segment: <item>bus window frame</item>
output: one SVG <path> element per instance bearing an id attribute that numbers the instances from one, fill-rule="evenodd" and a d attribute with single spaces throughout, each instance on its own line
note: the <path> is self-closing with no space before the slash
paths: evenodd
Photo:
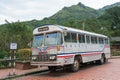
<path id="1" fill-rule="evenodd" d="M 60 32 L 61 34 L 61 41 L 62 39 L 61 44 L 56 44 L 59 45 L 63 45 L 63 33 L 60 31 L 51 31 L 49 32 L 45 32 L 38 34 L 32 35 L 35 36 L 42 35 L 42 33 L 44 37 L 43 40 L 43 44 L 45 47 L 45 35 L 51 33 L 56 33 Z M 58 38 L 58 35 L 57 36 Z"/>
<path id="2" fill-rule="evenodd" d="M 63 45 L 63 33 L 60 31 L 51 31 L 49 32 L 45 32 L 44 35 L 44 42 L 45 40 L 45 35 L 51 33 L 55 33 L 56 32 L 56 33 L 60 32 L 61 34 L 61 40 L 62 40 L 61 44 L 56 44 L 59 45 Z M 58 38 L 58 35 L 57 36 Z"/>
<path id="3" fill-rule="evenodd" d="M 85 43 L 90 44 L 91 44 L 91 35 L 87 34 L 85 36 Z M 88 41 L 89 38 L 89 43 Z"/>
<path id="4" fill-rule="evenodd" d="M 77 32 L 67 31 L 63 31 L 63 38 L 64 40 L 62 40 L 66 43 L 78 43 L 78 38 L 77 40 L 78 36 L 78 33 Z M 65 41 L 65 37 L 66 35 L 67 37 L 68 33 L 70 33 L 70 41 Z M 76 42 L 72 41 L 72 37 L 71 34 L 73 34 L 71 33 L 76 34 L 76 41 L 74 41 Z"/>
<path id="5" fill-rule="evenodd" d="M 86 43 L 86 37 L 84 33 L 78 33 L 78 43 L 82 43 Z M 84 40 L 81 41 L 83 42 L 80 42 L 79 34 L 81 37 L 82 35 L 82 39 L 84 35 Z"/>

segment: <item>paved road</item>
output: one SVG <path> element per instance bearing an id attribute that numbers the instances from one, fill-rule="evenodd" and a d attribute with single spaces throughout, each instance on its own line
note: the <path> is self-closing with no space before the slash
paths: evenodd
<path id="1" fill-rule="evenodd" d="M 48 71 L 49 72 L 40 73 L 32 75 L 26 76 L 20 78 L 14 79 L 17 80 L 120 80 L 120 58 L 116 59 L 113 59 L 109 60 L 109 62 L 105 64 L 101 65 L 88 65 L 83 67 L 77 72 L 73 73 L 69 71 L 66 71 L 62 70 L 52 73 Z"/>

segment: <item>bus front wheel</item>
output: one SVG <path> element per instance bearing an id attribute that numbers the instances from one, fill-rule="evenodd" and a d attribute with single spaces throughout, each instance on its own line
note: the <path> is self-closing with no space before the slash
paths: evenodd
<path id="1" fill-rule="evenodd" d="M 80 62 L 78 58 L 76 56 L 73 63 L 73 64 L 70 65 L 70 68 L 72 72 L 74 72 L 78 71 L 80 66 Z"/>

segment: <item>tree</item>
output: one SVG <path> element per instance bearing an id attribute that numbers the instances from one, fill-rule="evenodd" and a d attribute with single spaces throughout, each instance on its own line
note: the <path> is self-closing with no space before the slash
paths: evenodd
<path id="1" fill-rule="evenodd" d="M 2 30 L 1 31 L 0 35 L 1 39 L 0 43 L 2 44 L 0 45 L 1 47 L 0 46 L 1 51 L 4 50 L 8 50 L 9 43 L 14 42 L 18 44 L 18 48 L 24 48 L 28 47 L 28 42 L 29 44 L 32 40 L 32 32 L 33 28 L 25 23 L 21 22 L 18 22 L 20 21 L 13 23 L 15 22 L 9 23 L 6 19 L 6 23 L 8 24 L 4 25 L 4 29 Z"/>
<path id="2" fill-rule="evenodd" d="M 111 35 L 114 36 L 120 36 L 119 31 L 120 33 L 120 7 L 114 7 L 112 8 L 111 8 L 107 10 L 106 10 L 105 14 L 100 17 L 99 19 L 100 19 L 108 23 L 108 25 L 110 25 L 108 28 L 110 32 Z"/>

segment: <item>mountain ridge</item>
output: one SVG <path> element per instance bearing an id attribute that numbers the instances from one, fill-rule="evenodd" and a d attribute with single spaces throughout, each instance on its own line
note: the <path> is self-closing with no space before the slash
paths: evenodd
<path id="1" fill-rule="evenodd" d="M 120 2 L 115 3 L 110 5 L 104 6 L 104 7 L 100 9 L 96 9 L 89 7 L 85 5 L 80 2 L 76 5 L 73 5 L 69 7 L 64 7 L 56 13 L 55 14 L 51 16 L 46 18 L 46 17 L 42 20 L 38 20 L 43 23 L 45 23 L 41 25 L 48 24 L 52 24 L 50 23 L 55 24 L 64 25 L 66 25 L 62 23 L 66 22 L 67 25 L 67 21 L 72 20 L 78 20 L 79 21 L 91 18 L 95 18 L 100 16 L 104 14 L 105 10 L 116 6 L 120 6 Z"/>
<path id="2" fill-rule="evenodd" d="M 45 17 L 44 19 L 40 20 L 32 19 L 34 20 L 27 21 L 23 21 L 21 22 L 26 22 L 28 24 L 34 26 L 32 27 L 36 27 L 47 24 L 55 24 L 64 25 L 69 24 L 67 23 L 71 20 L 75 20 L 80 21 L 85 20 L 91 18 L 95 18 L 100 16 L 104 14 L 105 10 L 116 6 L 120 6 L 120 2 L 115 3 L 110 5 L 104 6 L 104 7 L 100 9 L 96 9 L 89 7 L 85 5 L 80 2 L 76 5 L 73 5 L 69 7 L 64 7 L 56 13 L 55 14 L 50 16 L 51 17 Z M 63 24 L 64 23 L 66 24 Z"/>
<path id="3" fill-rule="evenodd" d="M 120 2 L 116 2 L 116 3 L 108 5 L 105 6 L 99 9 L 100 10 L 106 10 L 113 7 L 117 6 L 120 7 Z"/>
<path id="4" fill-rule="evenodd" d="M 81 19 L 79 20 L 93 17 L 96 17 L 100 15 L 99 11 L 96 10 L 87 6 L 86 6 L 80 2 L 76 5 L 73 5 L 69 7 L 65 7 L 63 8 L 59 11 L 53 15 L 48 18 L 54 19 L 59 18 L 57 19 L 61 19 L 64 18 L 62 19 L 70 18 L 77 19 Z M 85 16 L 84 17 L 84 15 L 85 15 Z"/>

